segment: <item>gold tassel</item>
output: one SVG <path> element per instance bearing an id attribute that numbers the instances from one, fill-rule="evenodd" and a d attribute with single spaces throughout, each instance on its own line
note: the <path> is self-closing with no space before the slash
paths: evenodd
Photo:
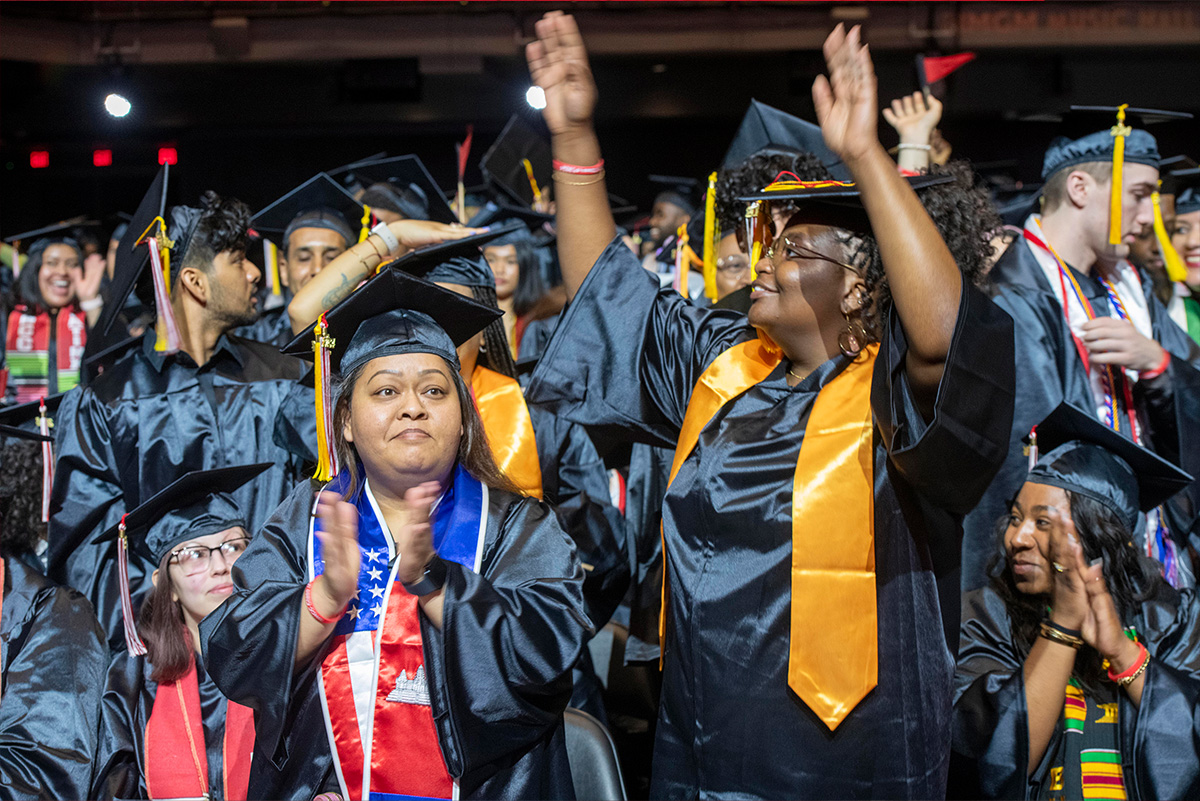
<path id="1" fill-rule="evenodd" d="M 364 204 L 363 207 L 363 215 L 361 219 L 361 228 L 358 243 L 365 242 L 370 234 L 371 211 L 370 207 Z"/>
<path id="2" fill-rule="evenodd" d="M 715 209 L 717 172 L 713 171 L 709 176 L 705 204 L 705 210 L 704 239 L 702 256 L 703 262 L 702 270 L 704 278 L 705 294 L 711 302 L 716 302 L 718 293 L 716 281 L 717 258 L 716 254 L 719 237 Z"/>
<path id="3" fill-rule="evenodd" d="M 687 256 L 688 243 L 689 243 L 686 223 L 678 228 L 676 234 L 677 238 L 675 254 L 676 286 L 681 295 L 689 298 L 688 287 L 688 275 L 690 271 L 690 261 Z"/>
<path id="4" fill-rule="evenodd" d="M 1110 199 L 1110 221 L 1109 244 L 1114 245 L 1121 244 L 1122 224 L 1123 167 L 1124 161 L 1125 137 L 1132 133 L 1132 128 L 1125 125 L 1126 111 L 1128 104 L 1122 104 L 1117 110 L 1117 124 L 1110 129 L 1111 133 L 1115 139 L 1112 166 L 1111 192 Z"/>
<path id="5" fill-rule="evenodd" d="M 264 257 L 266 262 L 270 284 L 270 291 L 273 296 L 281 296 L 282 292 L 282 286 L 279 270 L 278 247 L 270 240 L 264 238 Z"/>
<path id="6" fill-rule="evenodd" d="M 329 336 L 325 314 L 321 314 L 315 327 L 313 344 L 314 356 L 315 392 L 315 404 L 318 464 L 314 479 L 328 483 L 338 472 L 336 456 L 332 448 L 332 411 L 329 407 L 329 354 L 335 345 L 335 340 Z"/>
<path id="7" fill-rule="evenodd" d="M 1187 270 L 1178 253 L 1171 243 L 1169 234 L 1166 229 L 1161 210 L 1159 191 L 1155 191 L 1152 195 L 1154 218 L 1153 227 L 1163 259 L 1166 273 L 1171 282 L 1184 282 L 1187 277 Z"/>
<path id="8" fill-rule="evenodd" d="M 521 161 L 523 165 L 533 193 L 535 204 L 540 204 L 542 199 L 542 193 L 536 181 L 532 165 L 530 160 L 526 158 Z"/>

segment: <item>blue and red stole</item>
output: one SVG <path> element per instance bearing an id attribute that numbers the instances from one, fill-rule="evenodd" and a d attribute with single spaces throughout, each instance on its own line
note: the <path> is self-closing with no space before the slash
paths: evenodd
<path id="1" fill-rule="evenodd" d="M 407 593 L 395 575 L 399 562 L 392 537 L 367 485 L 352 499 L 359 513 L 359 544 L 362 556 L 357 595 L 334 630 L 331 647 L 322 662 L 319 686 L 328 736 L 343 797 L 351 801 L 389 801 L 393 799 L 457 799 L 457 785 L 447 772 L 433 719 L 425 668 L 417 598 Z M 432 524 L 435 549 L 440 557 L 479 573 L 487 526 L 488 488 L 458 465 L 434 512 Z M 320 543 L 313 531 L 320 523 L 314 516 L 309 538 L 309 579 L 324 572 Z M 343 493 L 349 484 L 345 470 L 324 488 Z"/>

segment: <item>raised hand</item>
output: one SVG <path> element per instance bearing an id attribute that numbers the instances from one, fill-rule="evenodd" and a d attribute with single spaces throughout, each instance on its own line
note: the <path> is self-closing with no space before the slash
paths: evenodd
<path id="1" fill-rule="evenodd" d="M 433 244 L 461 239 L 474 234 L 482 233 L 483 229 L 465 227 L 455 223 L 448 224 L 430 221 L 407 219 L 389 223 L 388 228 L 397 239 L 401 246 L 408 249 L 413 249 Z"/>
<path id="2" fill-rule="evenodd" d="M 877 83 L 868 47 L 861 43 L 861 27 L 855 26 L 846 34 L 843 24 L 839 24 L 826 39 L 823 48 L 829 76 L 819 75 L 813 84 L 813 97 L 818 119 L 826 145 L 849 164 L 863 158 L 879 145 L 877 131 Z"/>
<path id="3" fill-rule="evenodd" d="M 1125 635 L 1123 624 L 1104 580 L 1102 563 L 1089 566 L 1082 566 L 1084 583 L 1089 599 L 1090 613 L 1088 621 L 1082 630 L 1083 639 L 1114 667 L 1114 672 L 1122 672 L 1132 666 L 1141 653 L 1137 645 Z"/>
<path id="4" fill-rule="evenodd" d="M 93 299 L 99 295 L 101 283 L 106 269 L 106 261 L 104 257 L 98 254 L 91 254 L 85 259 L 80 272 L 76 277 L 75 289 L 77 299 L 81 301 Z"/>
<path id="5" fill-rule="evenodd" d="M 1091 608 L 1085 581 L 1087 576 L 1081 548 L 1076 535 L 1073 522 L 1069 515 L 1064 515 L 1051 529 L 1048 548 L 1051 568 L 1051 620 L 1061 626 L 1076 630 L 1083 630 L 1095 625 L 1091 618 Z"/>
<path id="6" fill-rule="evenodd" d="M 597 98 L 596 86 L 588 62 L 586 49 L 573 16 L 554 11 L 547 14 L 535 24 L 536 40 L 526 46 L 526 56 L 531 78 L 545 93 L 546 105 L 542 113 L 552 135 L 562 135 L 577 130 L 590 128 Z"/>
<path id="7" fill-rule="evenodd" d="M 899 133 L 901 143 L 922 144 L 931 144 L 932 134 L 942 116 L 942 104 L 937 98 L 930 95 L 927 99 L 923 92 L 918 91 L 892 101 L 890 108 L 885 106 L 882 110 L 883 118 Z"/>
<path id="8" fill-rule="evenodd" d="M 321 525 L 316 534 L 321 543 L 324 566 L 323 579 L 314 589 L 320 588 L 331 605 L 321 612 L 331 617 L 345 607 L 356 594 L 360 567 L 361 554 L 358 542 L 358 517 L 356 508 L 334 492 L 322 491 L 318 500 L 317 513 Z"/>
<path id="9" fill-rule="evenodd" d="M 420 580 L 429 562 L 435 555 L 430 518 L 431 508 L 441 491 L 441 485 L 435 481 L 429 481 L 408 490 L 404 497 L 406 512 L 404 523 L 392 534 L 399 554 L 398 578 L 405 583 L 414 583 Z"/>

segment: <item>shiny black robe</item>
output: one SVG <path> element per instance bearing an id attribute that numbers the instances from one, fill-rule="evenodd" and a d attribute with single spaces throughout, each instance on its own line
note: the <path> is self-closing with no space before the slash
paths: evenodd
<path id="1" fill-rule="evenodd" d="M 964 521 L 962 589 L 966 592 L 989 584 L 988 563 L 996 553 L 996 521 L 1006 515 L 1012 498 L 1018 493 L 1029 467 L 1022 441 L 1033 427 L 1065 400 L 1087 410 L 1096 407 L 1085 371 L 1064 318 L 1060 294 L 1049 285 L 1028 244 L 1020 238 L 1009 247 L 990 273 L 995 302 L 1013 317 L 1016 336 L 1017 387 L 1013 426 L 1009 436 L 1008 457 L 980 503 Z M 1171 319 L 1152 289 L 1152 281 L 1142 275 L 1155 339 L 1172 355 L 1169 367 L 1159 378 L 1135 383 L 1132 393 L 1148 446 L 1195 476 L 1200 474 L 1200 348 Z M 1186 565 L 1185 546 L 1200 547 L 1200 484 L 1194 484 L 1166 505 L 1166 521 Z M 1098 316 L 1111 316 L 1108 298 L 1099 282 L 1079 274 L 1080 284 Z"/>
<path id="2" fill-rule="evenodd" d="M 234 334 L 239 337 L 272 345 L 277 348 L 281 348 L 290 342 L 294 337 L 291 326 L 291 322 L 285 304 L 262 312 L 255 322 L 235 330 Z"/>
<path id="3" fill-rule="evenodd" d="M 119 522 L 121 514 L 139 505 L 189 471 L 271 461 L 277 466 L 233 494 L 254 528 L 261 525 L 302 475 L 302 458 L 296 455 L 297 438 L 315 443 L 315 422 L 311 414 L 297 421 L 280 420 L 279 407 L 301 373 L 303 363 L 261 343 L 223 336 L 208 364 L 198 368 L 184 352 L 169 356 L 153 351 L 154 335 L 150 330 L 141 344 L 96 379 L 87 389 L 69 394 L 60 408 L 55 429 L 58 461 L 54 479 L 49 540 L 49 577 L 76 588 L 90 599 L 115 651 L 123 646 L 117 578 L 116 542 L 96 542 L 99 536 Z M 130 581 L 135 610 L 150 586 L 149 576 L 155 567 L 133 553 L 130 560 Z"/>
<path id="4" fill-rule="evenodd" d="M 448 773 L 458 781 L 462 798 L 574 798 L 573 787 L 566 755 L 562 714 L 571 692 L 571 671 L 591 630 L 582 599 L 582 572 L 572 544 L 545 503 L 491 489 L 481 575 L 449 562 L 445 586 L 444 619 L 440 632 L 421 616 L 423 646 L 434 720 Z M 302 482 L 269 520 L 233 568 L 234 595 L 200 624 L 208 672 L 230 699 L 255 709 L 257 737 L 249 791 L 250 798 L 309 798 L 323 790 L 338 789 L 318 691 L 319 658 L 295 674 L 293 666 L 300 616 L 309 614 L 304 605 L 310 513 L 318 482 Z"/>
<path id="5" fill-rule="evenodd" d="M 100 693 L 108 656 L 103 634 L 85 597 L 70 589 L 55 585 L 19 559 L 4 556 L 5 570 L 0 638 L 0 799 L 87 798 L 96 744 Z"/>
<path id="6" fill-rule="evenodd" d="M 109 668 L 101 699 L 99 738 L 94 774 L 89 799 L 149 799 L 144 771 L 146 727 L 153 709 L 158 685 L 150 677 L 152 668 L 145 658 L 122 652 L 114 658 Z M 224 732 L 227 701 L 199 662 L 196 667 L 205 746 L 210 798 L 214 801 L 223 801 L 224 783 L 220 779 L 223 775 Z"/>
<path id="7" fill-rule="evenodd" d="M 1063 731 L 1061 719 L 1039 767 L 1027 777 L 1029 753 L 1027 710 L 1023 676 L 1024 657 L 1013 642 L 1006 607 L 1000 596 L 990 587 L 968 593 L 963 597 L 962 630 L 956 674 L 953 748 L 963 775 L 955 777 L 965 798 L 1038 799 Z M 1118 724 L 1125 787 L 1128 799 L 1200 799 L 1200 628 L 1197 624 L 1197 602 L 1192 590 L 1178 592 L 1168 587 L 1156 598 L 1143 604 L 1138 620 L 1123 622 L 1135 626 L 1152 657 L 1146 669 L 1141 704 L 1136 708 L 1123 691 L 1119 696 Z"/>
<path id="8" fill-rule="evenodd" d="M 1010 426 L 1012 384 L 1011 321 L 980 292 L 964 285 L 959 317 L 931 422 L 924 421 L 906 387 L 904 334 L 893 314 L 876 365 L 871 393 L 875 422 L 875 537 L 878 613 L 879 683 L 832 734 L 788 687 L 792 486 L 806 421 L 818 391 L 847 364 L 839 354 L 793 388 L 787 387 L 785 362 L 765 380 L 725 405 L 709 423 L 666 495 L 663 511 L 670 593 L 661 707 L 655 745 L 651 798 L 776 798 L 937 797 L 943 793 L 948 765 L 953 661 L 939 611 L 938 575 L 953 575 L 952 595 L 956 606 L 959 526 L 954 516 L 972 508 L 1003 457 Z M 534 374 L 528 397 L 582 424 L 663 447 L 674 447 L 695 382 L 720 352 L 755 335 L 743 315 L 727 310 L 697 309 L 645 271 L 618 238 L 605 250 L 574 299 Z"/>

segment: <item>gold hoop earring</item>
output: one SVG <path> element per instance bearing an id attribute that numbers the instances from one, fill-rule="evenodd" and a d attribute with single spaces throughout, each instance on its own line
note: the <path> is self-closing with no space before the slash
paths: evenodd
<path id="1" fill-rule="evenodd" d="M 865 328 L 858 317 L 851 318 L 850 313 L 842 312 L 846 322 L 846 326 L 838 336 L 838 346 L 842 353 L 848 358 L 854 359 L 860 354 L 868 339 Z"/>

